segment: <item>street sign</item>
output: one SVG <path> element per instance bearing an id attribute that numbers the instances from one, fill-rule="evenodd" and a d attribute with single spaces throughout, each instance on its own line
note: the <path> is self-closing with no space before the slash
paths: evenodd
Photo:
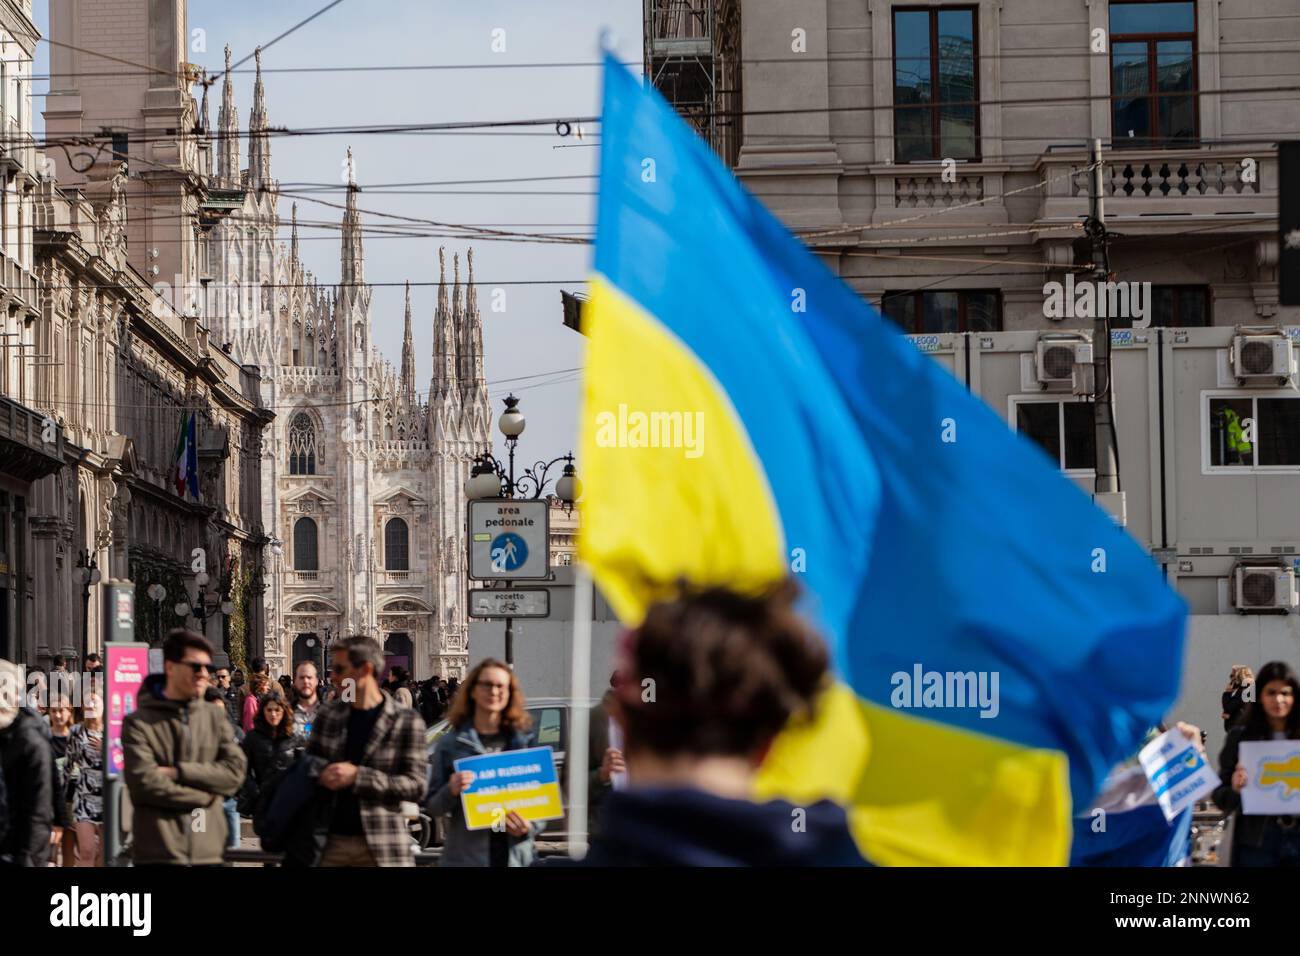
<path id="1" fill-rule="evenodd" d="M 546 500 L 520 499 L 476 499 L 469 502 L 468 577 L 475 580 L 541 580 L 549 577 L 549 508 Z"/>
<path id="2" fill-rule="evenodd" d="M 549 591 L 544 588 L 511 588 L 507 589 L 469 589 L 469 616 L 479 618 L 544 618 L 549 616 Z"/>

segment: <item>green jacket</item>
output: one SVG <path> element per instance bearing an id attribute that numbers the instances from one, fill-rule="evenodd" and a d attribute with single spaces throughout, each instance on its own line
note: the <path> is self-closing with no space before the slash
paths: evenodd
<path id="1" fill-rule="evenodd" d="M 1245 440 L 1245 430 L 1238 414 L 1232 408 L 1224 409 L 1224 414 L 1228 432 L 1227 444 L 1230 449 L 1244 455 L 1252 453 L 1252 443 Z"/>
<path id="2" fill-rule="evenodd" d="M 162 675 L 151 675 L 142 687 L 137 709 L 126 717 L 123 724 L 124 777 L 134 809 L 133 836 L 133 862 L 139 864 L 208 865 L 222 863 L 228 830 L 221 800 L 236 793 L 244 782 L 247 763 L 223 709 L 200 700 L 185 702 L 169 700 L 162 694 Z M 164 767 L 177 768 L 177 779 L 173 781 L 159 771 Z"/>

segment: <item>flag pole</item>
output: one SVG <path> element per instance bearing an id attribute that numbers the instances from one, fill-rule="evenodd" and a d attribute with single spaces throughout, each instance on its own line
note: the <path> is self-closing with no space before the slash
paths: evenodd
<path id="1" fill-rule="evenodd" d="M 569 855 L 575 859 L 584 858 L 588 849 L 587 832 L 588 777 L 590 711 L 589 707 L 592 610 L 592 581 L 587 566 L 579 564 L 575 574 L 570 706 L 570 737 L 566 755 L 569 798 L 568 828 L 569 834 Z"/>

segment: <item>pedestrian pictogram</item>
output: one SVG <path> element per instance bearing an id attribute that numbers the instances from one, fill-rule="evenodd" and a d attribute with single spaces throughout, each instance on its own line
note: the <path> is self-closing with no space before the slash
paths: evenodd
<path id="1" fill-rule="evenodd" d="M 494 538 L 490 545 L 490 549 L 493 571 L 499 573 L 512 572 L 523 566 L 528 556 L 528 547 L 522 538 L 513 533 L 505 533 Z"/>

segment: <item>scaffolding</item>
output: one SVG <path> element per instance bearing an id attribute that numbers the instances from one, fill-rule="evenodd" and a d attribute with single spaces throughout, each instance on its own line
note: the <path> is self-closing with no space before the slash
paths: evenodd
<path id="1" fill-rule="evenodd" d="M 736 0 L 643 0 L 645 76 L 731 168 L 736 165 L 741 143 L 740 1 Z"/>

